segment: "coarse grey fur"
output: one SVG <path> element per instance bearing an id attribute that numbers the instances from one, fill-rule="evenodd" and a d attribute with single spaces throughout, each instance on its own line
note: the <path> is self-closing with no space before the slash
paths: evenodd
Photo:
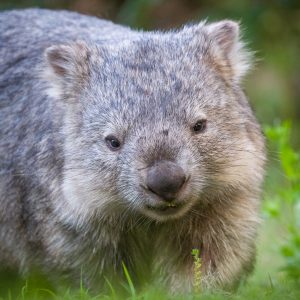
<path id="1" fill-rule="evenodd" d="M 105 21 L 71 12 L 30 9 L 0 12 L 0 264 L 26 272 L 38 268 L 47 274 L 64 275 L 76 281 L 81 275 L 88 286 L 99 288 L 105 274 L 108 278 L 122 274 L 122 260 L 132 276 L 139 278 L 140 269 L 152 274 L 152 279 L 165 284 L 171 291 L 184 292 L 193 288 L 193 260 L 190 252 L 195 248 L 200 250 L 202 261 L 202 285 L 209 288 L 230 288 L 252 269 L 255 256 L 255 241 L 259 219 L 258 214 L 261 183 L 263 179 L 265 155 L 263 135 L 240 86 L 242 78 L 249 68 L 249 55 L 240 40 L 238 24 L 227 20 L 210 24 L 202 23 L 167 32 L 149 32 L 137 31 Z M 171 161 L 183 170 L 188 178 L 175 202 L 182 205 L 181 209 L 168 208 L 164 211 L 148 208 L 162 206 L 164 201 L 145 188 L 146 169 L 161 161 Z M 105 138 L 112 134 L 121 141 L 121 149 L 110 149 Z M 206 128 L 200 133 L 193 132 L 193 126 L 199 120 L 206 120 Z"/>

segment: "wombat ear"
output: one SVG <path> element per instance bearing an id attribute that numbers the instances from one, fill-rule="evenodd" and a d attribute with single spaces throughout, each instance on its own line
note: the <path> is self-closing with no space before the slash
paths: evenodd
<path id="1" fill-rule="evenodd" d="M 82 42 L 77 42 L 72 44 L 51 46 L 45 50 L 46 65 L 46 69 L 43 77 L 47 80 L 50 85 L 48 92 L 53 96 L 57 97 L 62 95 L 63 93 L 75 91 L 78 87 L 82 86 L 88 77 L 89 73 L 89 50 L 86 44 Z"/>
<path id="2" fill-rule="evenodd" d="M 244 44 L 240 39 L 239 24 L 236 22 L 228 20 L 224 20 L 224 21 L 213 23 L 206 26 L 205 27 L 207 31 L 210 43 L 209 50 L 210 55 L 213 60 L 213 62 L 219 70 L 227 79 L 239 82 L 249 69 L 251 65 L 251 52 L 247 51 Z"/>

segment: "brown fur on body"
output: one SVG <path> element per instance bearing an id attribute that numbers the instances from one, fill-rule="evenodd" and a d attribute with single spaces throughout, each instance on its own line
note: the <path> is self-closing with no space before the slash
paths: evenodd
<path id="1" fill-rule="evenodd" d="M 249 68 L 249 56 L 239 38 L 238 24 L 232 21 L 186 26 L 180 30 L 167 32 L 137 32 L 109 22 L 73 13 L 33 10 L 4 12 L 0 14 L 0 197 L 0 262 L 25 272 L 37 267 L 47 274 L 63 274 L 76 281 L 82 276 L 88 286 L 99 288 L 107 277 L 122 274 L 122 260 L 132 276 L 138 278 L 140 273 L 151 273 L 154 280 L 163 283 L 173 291 L 190 291 L 193 286 L 193 264 L 192 249 L 199 248 L 202 259 L 202 285 L 208 288 L 225 288 L 233 286 L 252 270 L 255 257 L 255 241 L 259 219 L 258 215 L 260 188 L 263 179 L 265 155 L 263 135 L 240 86 L 241 80 Z M 182 208 L 155 210 L 167 202 L 145 187 L 149 170 L 162 162 L 184 172 L 186 181 L 173 201 Z M 118 139 L 120 147 L 113 150 L 106 139 L 112 135 Z M 193 129 L 198 120 L 205 120 L 206 127 L 199 133 Z"/>

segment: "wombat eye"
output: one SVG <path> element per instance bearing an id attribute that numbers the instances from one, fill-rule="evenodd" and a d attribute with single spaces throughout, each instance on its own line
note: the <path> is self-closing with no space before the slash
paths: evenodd
<path id="1" fill-rule="evenodd" d="M 110 135 L 106 137 L 105 140 L 108 147 L 109 148 L 114 151 L 118 150 L 121 146 L 121 142 L 114 136 L 112 135 Z"/>
<path id="2" fill-rule="evenodd" d="M 193 127 L 194 128 L 192 128 L 195 133 L 199 133 L 203 132 L 206 128 L 206 120 L 205 119 L 197 121 Z"/>

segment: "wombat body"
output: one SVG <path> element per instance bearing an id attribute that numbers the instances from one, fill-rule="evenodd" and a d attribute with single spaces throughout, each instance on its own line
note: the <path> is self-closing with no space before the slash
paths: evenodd
<path id="1" fill-rule="evenodd" d="M 173 291 L 187 291 L 192 289 L 194 279 L 192 249 L 199 249 L 202 261 L 202 283 L 204 287 L 230 287 L 251 271 L 255 255 L 255 239 L 259 220 L 258 216 L 260 188 L 264 173 L 264 138 L 239 84 L 249 66 L 249 56 L 239 39 L 238 25 L 231 21 L 187 26 L 179 30 L 167 32 L 139 32 L 105 21 L 71 12 L 31 9 L 0 13 L 0 265 L 26 272 L 36 267 L 48 274 L 65 275 L 76 281 L 82 275 L 87 286 L 100 287 L 104 276 L 109 278 L 122 273 L 122 261 L 134 279 L 143 271 L 152 275 L 152 279 L 163 283 Z"/>

